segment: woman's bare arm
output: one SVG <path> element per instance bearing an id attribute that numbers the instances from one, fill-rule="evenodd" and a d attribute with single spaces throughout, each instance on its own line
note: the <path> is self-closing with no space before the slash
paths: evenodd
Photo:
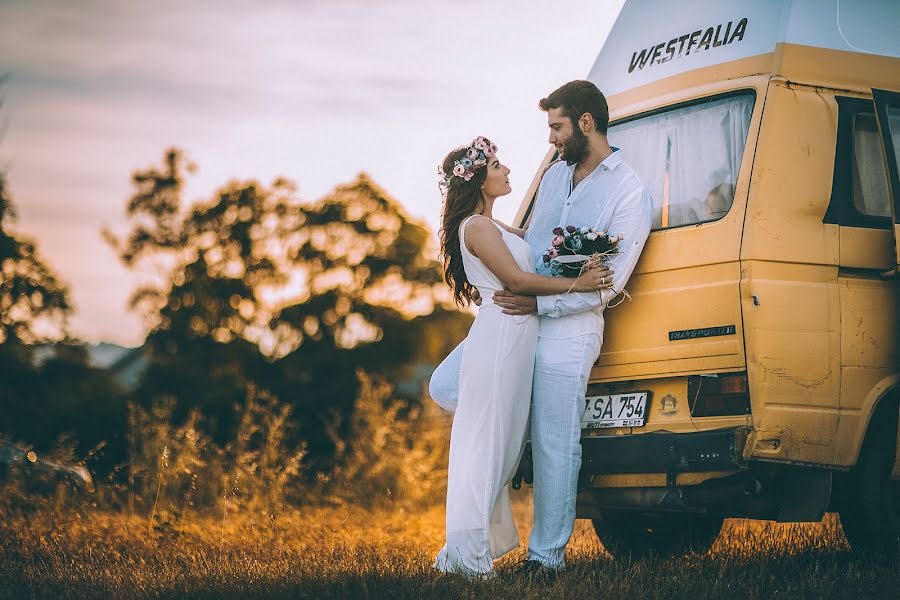
<path id="1" fill-rule="evenodd" d="M 549 295 L 566 293 L 570 291 L 581 292 L 599 291 L 609 286 L 609 277 L 604 276 L 600 270 L 587 271 L 576 279 L 549 277 L 523 271 L 519 267 L 502 238 L 501 234 L 490 220 L 484 217 L 476 217 L 466 225 L 465 236 L 467 248 L 482 261 L 485 265 L 501 282 L 505 288 L 517 294 L 528 295 Z"/>

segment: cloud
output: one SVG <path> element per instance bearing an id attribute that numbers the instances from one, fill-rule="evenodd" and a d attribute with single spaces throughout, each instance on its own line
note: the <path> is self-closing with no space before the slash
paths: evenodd
<path id="1" fill-rule="evenodd" d="M 234 3 L 231 11 L 203 9 L 202 4 L 156 3 L 140 11 L 121 3 L 86 1 L 77 3 L 12 3 L 12 13 L 0 28 L 5 47 L 2 67 L 13 74 L 12 84 L 27 94 L 55 93 L 95 100 L 137 101 L 150 97 L 168 102 L 183 102 L 186 109 L 284 107 L 318 110 L 335 105 L 343 109 L 357 109 L 371 115 L 397 101 L 430 102 L 440 98 L 446 87 L 441 81 L 424 78 L 407 68 L 416 58 L 405 48 L 417 46 L 421 30 L 407 31 L 410 38 L 398 43 L 372 24 L 392 25 L 388 14 L 356 3 L 333 3 L 325 10 L 315 3 L 295 5 L 286 3 L 268 6 Z M 364 10 L 369 18 L 358 18 Z"/>

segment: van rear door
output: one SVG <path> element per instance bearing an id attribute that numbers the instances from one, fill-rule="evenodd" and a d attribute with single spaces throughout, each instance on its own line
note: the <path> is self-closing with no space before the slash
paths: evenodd
<path id="1" fill-rule="evenodd" d="M 749 178 L 766 81 L 760 81 L 758 93 L 754 85 L 717 93 L 707 88 L 706 94 L 611 122 L 608 133 L 611 145 L 621 148 L 625 159 L 651 191 L 654 211 L 653 229 L 640 260 L 626 288 L 632 300 L 608 310 L 602 352 L 591 379 L 604 382 L 709 372 L 740 371 L 746 368 L 742 322 L 740 249 Z"/>
<path id="2" fill-rule="evenodd" d="M 873 89 L 873 99 L 875 104 L 877 124 L 881 135 L 885 161 L 892 201 L 890 202 L 894 240 L 894 250 L 895 266 L 892 275 L 897 276 L 900 271 L 900 176 L 898 176 L 898 153 L 900 153 L 900 93 L 877 89 Z"/>

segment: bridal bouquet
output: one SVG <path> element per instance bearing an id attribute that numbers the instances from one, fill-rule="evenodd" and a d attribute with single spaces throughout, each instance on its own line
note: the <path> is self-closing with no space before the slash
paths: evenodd
<path id="1" fill-rule="evenodd" d="M 559 226 L 553 230 L 554 237 L 549 248 L 543 256 L 543 262 L 549 266 L 551 274 L 556 276 L 577 277 L 585 270 L 603 263 L 612 255 L 619 252 L 619 243 L 623 238 L 622 234 L 612 235 L 602 232 L 598 232 L 593 228 L 583 227 L 579 228 L 569 225 L 564 228 Z"/>

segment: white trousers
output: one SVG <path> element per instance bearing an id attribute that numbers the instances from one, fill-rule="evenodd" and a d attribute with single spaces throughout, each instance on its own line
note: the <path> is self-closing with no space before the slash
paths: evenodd
<path id="1" fill-rule="evenodd" d="M 591 333 L 563 339 L 539 337 L 536 351 L 531 410 L 531 441 L 534 470 L 534 524 L 530 535 L 527 557 L 553 569 L 565 568 L 564 551 L 574 529 L 576 492 L 582 453 L 580 439 L 585 393 L 591 369 L 598 357 L 602 340 L 599 334 Z"/>
<path id="2" fill-rule="evenodd" d="M 536 350 L 531 409 L 531 437 L 534 466 L 534 526 L 529 539 L 528 557 L 554 569 L 564 568 L 564 550 L 574 529 L 577 483 L 581 462 L 580 423 L 586 389 L 591 369 L 599 354 L 602 340 L 600 334 L 590 333 L 562 339 L 539 337 Z M 455 411 L 459 392 L 459 373 L 465 340 L 435 369 L 429 384 L 430 395 L 444 410 Z"/>

